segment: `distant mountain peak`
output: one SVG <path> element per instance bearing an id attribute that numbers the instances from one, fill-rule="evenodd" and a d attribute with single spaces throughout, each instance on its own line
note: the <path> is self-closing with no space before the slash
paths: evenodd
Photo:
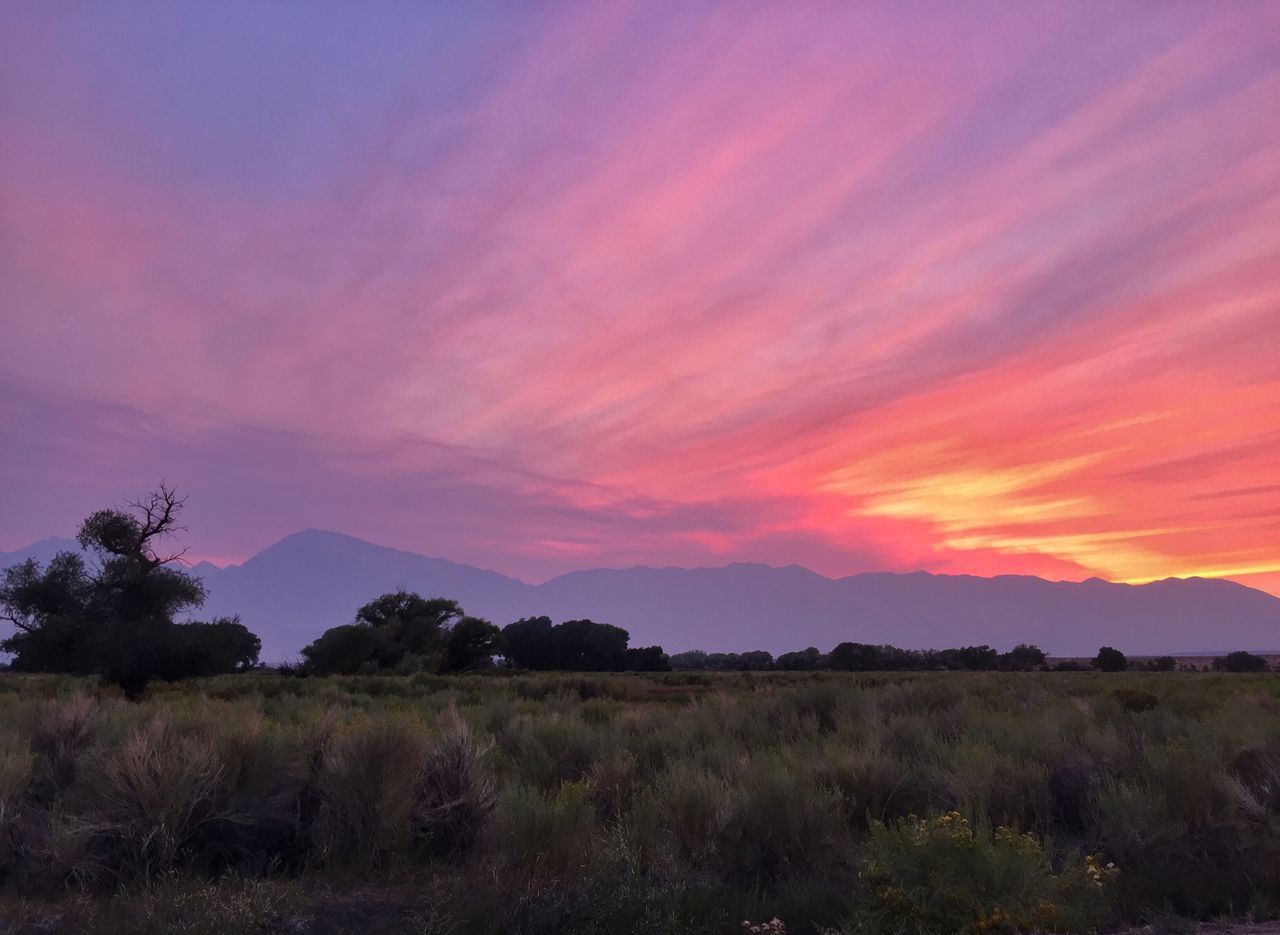
<path id="1" fill-rule="evenodd" d="M 238 565 L 219 568 L 204 561 L 195 566 L 210 594 L 202 615 L 237 614 L 264 639 L 264 660 L 288 658 L 330 626 L 349 622 L 360 604 L 397 587 L 458 600 L 468 612 L 504 625 L 520 617 L 546 615 L 558 620 L 588 617 L 626 627 L 636 645 L 659 644 L 673 652 L 700 646 L 711 651 L 769 650 L 776 653 L 814 645 L 825 650 L 844 640 L 926 648 L 985 643 L 1001 649 L 1029 641 L 1056 655 L 1089 655 L 1105 644 L 1136 653 L 1192 653 L 1280 645 L 1280 599 L 1238 583 L 1217 579 L 1168 579 L 1141 585 L 1121 585 L 1094 578 L 1081 582 L 1055 582 L 1024 575 L 983 577 L 925 572 L 869 572 L 831 579 L 802 566 L 741 562 L 697 568 L 639 566 L 575 571 L 535 586 L 487 569 L 376 544 L 346 533 L 312 528 L 292 533 Z M 45 561 L 62 548 L 77 548 L 74 540 L 51 538 L 0 558 L 0 566 L 31 557 Z"/>

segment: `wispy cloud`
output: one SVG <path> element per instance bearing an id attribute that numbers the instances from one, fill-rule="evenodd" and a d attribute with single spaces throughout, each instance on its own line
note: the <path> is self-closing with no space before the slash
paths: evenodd
<path id="1" fill-rule="evenodd" d="M 319 12 L 173 5 L 162 17 L 101 7 L 7 9 L 0 47 L 0 414 L 0 484 L 22 493 L 0 508 L 0 547 L 64 529 L 87 509 L 165 476 L 193 489 L 193 538 L 209 555 L 241 555 L 298 526 L 325 525 L 534 577 L 581 565 L 750 559 L 806 563 L 832 574 L 879 567 L 1148 579 L 1173 574 L 1229 574 L 1280 593 L 1274 530 L 1280 471 L 1280 129 L 1264 118 L 1280 97 L 1280 12 L 1268 5 L 836 4 L 788 8 L 617 2 L 550 8 Z"/>

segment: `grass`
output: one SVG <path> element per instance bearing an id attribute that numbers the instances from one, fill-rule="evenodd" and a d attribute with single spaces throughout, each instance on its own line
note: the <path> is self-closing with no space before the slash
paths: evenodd
<path id="1" fill-rule="evenodd" d="M 1196 673 L 921 673 L 677 673 L 646 675 L 507 675 L 297 678 L 255 673 L 160 686 L 135 705 L 86 681 L 57 677 L 0 675 L 0 929 L 7 931 L 342 931 L 526 933 L 731 932 L 778 917 L 790 932 L 1079 931 L 1182 919 L 1275 919 L 1280 912 L 1280 676 Z"/>

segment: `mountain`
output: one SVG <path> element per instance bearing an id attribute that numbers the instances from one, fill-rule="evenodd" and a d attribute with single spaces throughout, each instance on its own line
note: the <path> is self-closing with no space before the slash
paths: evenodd
<path id="1" fill-rule="evenodd" d="M 623 626 L 631 632 L 633 645 L 659 644 L 672 652 L 695 648 L 719 651 L 762 649 L 777 653 L 812 645 L 824 650 L 841 641 L 886 642 L 912 649 L 984 643 L 1003 649 L 1022 641 L 1034 642 L 1053 655 L 1091 655 L 1104 643 L 1134 654 L 1215 652 L 1237 649 L 1280 649 L 1280 598 L 1221 579 L 1170 579 L 1142 585 L 1113 584 L 1095 578 L 1082 582 L 1053 582 L 1034 577 L 869 573 L 831 579 L 801 567 L 737 563 L 722 567 L 601 569 L 573 572 L 534 586 L 490 570 L 380 546 L 338 533 L 310 530 L 289 536 L 240 565 L 221 568 L 203 562 L 194 568 L 210 591 L 200 617 L 237 613 L 264 641 L 264 660 L 289 658 L 328 627 L 350 621 L 358 605 L 396 587 L 457 599 L 469 612 L 503 624 L 523 616 L 546 614 L 556 620 L 586 617 Z M 45 540 L 16 553 L 0 553 L 0 567 L 30 556 L 45 560 L 60 548 L 76 547 L 72 540 Z"/>
<path id="2" fill-rule="evenodd" d="M 82 551 L 77 540 L 70 538 L 50 537 L 32 544 L 22 549 L 10 552 L 0 552 L 0 569 L 21 563 L 29 559 L 34 559 L 43 565 L 55 556 L 59 552 L 65 551 L 78 552 Z"/>
<path id="3" fill-rule="evenodd" d="M 531 602 L 529 585 L 497 573 L 454 562 L 380 546 L 337 533 L 309 529 L 289 536 L 241 564 L 221 569 L 200 569 L 210 595 L 201 613 L 205 616 L 239 614 L 245 624 L 263 638 L 263 659 L 289 658 L 328 627 L 350 622 L 357 608 L 380 594 L 401 587 L 432 596 L 446 596 L 459 601 L 468 612 L 508 622 L 521 615 L 519 609 Z"/>

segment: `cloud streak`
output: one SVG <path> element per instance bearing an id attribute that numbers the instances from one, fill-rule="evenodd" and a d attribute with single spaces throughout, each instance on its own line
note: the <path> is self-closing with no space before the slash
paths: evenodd
<path id="1" fill-rule="evenodd" d="M 68 528 L 81 512 L 166 477 L 192 489 L 196 551 L 238 557 L 299 526 L 324 525 L 533 577 L 592 564 L 799 561 L 828 573 L 911 568 L 1147 580 L 1168 575 L 1223 574 L 1280 593 L 1275 527 L 1280 469 L 1280 132 L 1265 117 L 1280 97 L 1280 15 L 1268 5 L 821 5 L 792 9 L 617 3 L 367 14 L 173 6 L 161 17 L 101 8 L 10 7 L 0 43 L 0 379 L 5 387 L 0 484 L 22 493 L 0 509 L 0 548 Z"/>

